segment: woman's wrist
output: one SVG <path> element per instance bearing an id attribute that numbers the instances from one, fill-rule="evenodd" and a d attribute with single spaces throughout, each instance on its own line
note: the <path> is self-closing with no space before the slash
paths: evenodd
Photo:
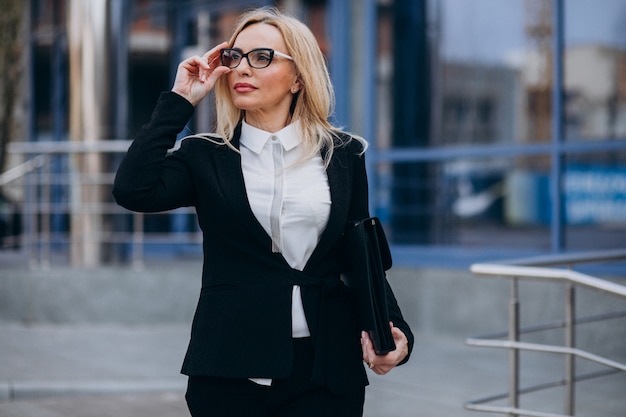
<path id="1" fill-rule="evenodd" d="M 195 105 L 192 101 L 189 96 L 188 96 L 179 90 L 175 89 L 177 88 L 173 88 L 169 91 L 178 95 L 188 101 L 191 105 L 195 107 Z"/>

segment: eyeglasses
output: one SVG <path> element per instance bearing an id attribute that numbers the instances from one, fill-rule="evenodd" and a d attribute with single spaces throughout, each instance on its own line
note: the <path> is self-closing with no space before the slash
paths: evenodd
<path id="1" fill-rule="evenodd" d="M 294 61 L 292 57 L 283 53 L 274 50 L 270 48 L 256 48 L 244 54 L 239 48 L 225 48 L 220 51 L 220 57 L 222 65 L 232 69 L 238 67 L 245 56 L 249 65 L 249 66 L 256 69 L 260 69 L 268 67 L 271 63 L 275 55 Z"/>

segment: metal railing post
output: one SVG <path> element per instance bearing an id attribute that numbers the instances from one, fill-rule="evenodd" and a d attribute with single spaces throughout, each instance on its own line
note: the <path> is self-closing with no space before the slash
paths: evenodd
<path id="1" fill-rule="evenodd" d="M 26 174 L 25 181 L 25 185 L 26 189 L 24 207 L 25 229 L 24 233 L 25 239 L 25 246 L 29 263 L 31 268 L 34 268 L 38 266 L 36 250 L 38 224 L 36 210 L 36 191 L 35 187 L 37 182 L 36 178 L 37 172 L 31 172 Z"/>
<path id="2" fill-rule="evenodd" d="M 519 404 L 519 349 L 515 348 L 509 348 L 509 383 L 508 381 L 509 390 L 508 405 L 513 408 L 518 408 Z M 519 342 L 519 307 L 518 282 L 517 278 L 511 279 L 510 291 L 509 314 L 509 333 L 508 337 L 511 342 Z M 510 413 L 509 417 L 517 417 L 518 413 Z"/>
<path id="3" fill-rule="evenodd" d="M 41 197 L 39 200 L 39 214 L 41 218 L 40 222 L 39 257 L 39 263 L 41 268 L 46 269 L 50 268 L 51 246 L 51 223 L 50 221 L 52 213 L 51 196 L 51 157 L 47 153 L 44 157 L 44 162 L 40 170 L 40 178 L 39 183 L 41 187 Z"/>
<path id="4" fill-rule="evenodd" d="M 573 283 L 569 282 L 565 284 L 565 346 L 569 348 L 575 348 L 575 287 Z M 571 416 L 575 415 L 575 382 L 576 378 L 575 361 L 575 356 L 571 353 L 565 355 L 565 371 L 564 414 Z"/>
<path id="5" fill-rule="evenodd" d="M 144 234 L 144 229 L 143 225 L 144 217 L 143 213 L 134 212 L 132 217 L 133 219 L 133 229 L 132 240 L 133 244 L 132 251 L 132 263 L 134 268 L 139 269 L 143 269 L 143 256 Z"/>

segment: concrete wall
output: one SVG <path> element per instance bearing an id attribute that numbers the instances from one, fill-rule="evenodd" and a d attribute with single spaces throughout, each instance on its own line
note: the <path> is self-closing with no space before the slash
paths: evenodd
<path id="1" fill-rule="evenodd" d="M 199 293 L 200 285 L 201 264 L 197 262 L 177 262 L 150 266 L 138 271 L 128 267 L 108 267 L 88 269 L 65 267 L 55 267 L 49 270 L 31 270 L 20 268 L 3 268 L 0 272 L 0 319 L 19 321 L 26 323 L 113 323 L 132 324 L 190 322 Z"/>
<path id="2" fill-rule="evenodd" d="M 142 271 L 126 267 L 110 267 L 91 269 L 55 267 L 48 271 L 27 269 L 16 265 L 0 268 L 0 320 L 28 323 L 115 323 L 131 325 L 190 322 L 199 293 L 201 268 L 200 261 L 177 261 L 147 265 Z M 478 278 L 465 269 L 417 269 L 396 267 L 389 272 L 389 279 L 407 320 L 418 334 L 444 334 L 459 338 L 460 342 L 468 337 L 506 329 L 508 321 L 509 281 L 502 279 Z M 521 282 L 520 287 L 522 326 L 563 319 L 565 290 L 555 283 Z M 578 345 L 582 348 L 601 354 L 622 356 L 626 361 L 626 318 L 577 326 Z M 578 315 L 620 310 L 626 310 L 626 301 L 580 288 L 577 293 Z M 562 344 L 563 330 L 553 330 L 524 336 L 524 340 Z"/>

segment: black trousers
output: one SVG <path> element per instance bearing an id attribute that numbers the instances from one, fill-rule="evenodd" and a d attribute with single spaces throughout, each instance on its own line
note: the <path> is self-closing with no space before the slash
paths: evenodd
<path id="1" fill-rule="evenodd" d="M 272 386 L 263 386 L 246 379 L 234 379 L 194 376 L 189 377 L 186 398 L 187 404 L 192 417 L 361 417 L 363 413 L 364 388 L 345 396 L 336 396 L 323 387 L 314 384 L 310 381 L 313 358 L 313 347 L 309 338 L 294 339 L 294 369 L 291 376 L 284 380 L 274 380 Z"/>

